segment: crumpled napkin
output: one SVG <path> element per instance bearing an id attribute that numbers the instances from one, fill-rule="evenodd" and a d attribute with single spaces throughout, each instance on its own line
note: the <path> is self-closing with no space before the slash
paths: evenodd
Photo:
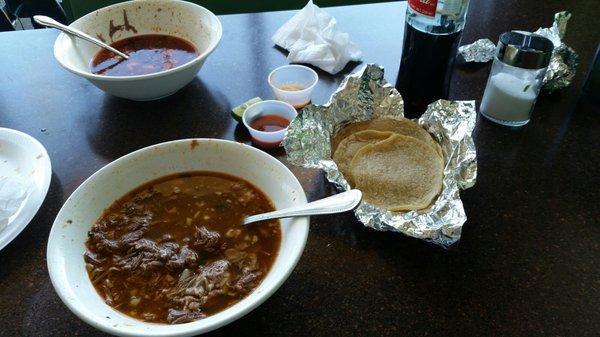
<path id="1" fill-rule="evenodd" d="M 16 213 L 27 196 L 29 188 L 29 184 L 19 177 L 0 177 L 0 232 L 7 226 L 9 218 Z"/>
<path id="2" fill-rule="evenodd" d="M 288 58 L 289 62 L 311 64 L 329 73 L 334 74 L 342 70 L 349 61 L 361 61 L 362 51 L 351 41 L 348 33 L 340 32 L 336 27 L 336 20 L 329 14 L 317 6 L 310 0 L 307 5 L 289 20 L 273 35 L 272 40 L 275 44 L 289 51 Z"/>

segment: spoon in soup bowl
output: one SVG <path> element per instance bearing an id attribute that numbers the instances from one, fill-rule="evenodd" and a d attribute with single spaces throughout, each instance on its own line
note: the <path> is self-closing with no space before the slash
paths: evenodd
<path id="1" fill-rule="evenodd" d="M 83 32 L 78 30 L 62 24 L 51 18 L 47 16 L 39 15 L 33 16 L 34 21 L 41 25 L 48 27 L 55 28 L 60 30 L 70 35 L 75 36 L 82 39 L 95 44 L 116 54 L 124 59 L 129 59 L 128 55 L 105 43 Z"/>
<path id="2" fill-rule="evenodd" d="M 353 189 L 342 193 L 305 204 L 300 206 L 296 206 L 262 214 L 248 216 L 244 220 L 244 226 L 255 222 L 266 220 L 282 218 L 293 217 L 340 213 L 354 209 L 360 202 L 362 198 L 362 191 L 355 189 Z"/>

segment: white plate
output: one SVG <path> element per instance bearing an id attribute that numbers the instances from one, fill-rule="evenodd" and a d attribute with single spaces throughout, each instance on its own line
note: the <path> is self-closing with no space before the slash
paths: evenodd
<path id="1" fill-rule="evenodd" d="M 9 218 L 9 222 L 6 228 L 0 232 L 0 250 L 10 243 L 29 223 L 35 215 L 43 202 L 49 187 L 52 173 L 50 160 L 46 149 L 34 138 L 22 132 L 6 128 L 0 128 L 0 177 L 6 176 L 8 177 L 19 175 L 27 181 L 33 183 L 28 195 L 17 212 L 13 216 Z"/>
<path id="2" fill-rule="evenodd" d="M 241 317 L 262 303 L 278 289 L 291 273 L 303 252 L 308 233 L 309 222 L 307 217 L 280 220 L 282 236 L 279 252 L 269 272 L 255 290 L 246 297 L 232 306 L 209 317 L 190 323 L 171 325 L 144 322 L 122 314 L 106 304 L 96 291 L 88 276 L 83 258 L 88 231 L 106 208 L 123 195 L 146 182 L 170 174 L 189 171 L 217 171 L 240 177 L 252 183 L 269 196 L 277 209 L 305 204 L 306 197 L 300 183 L 287 167 L 271 156 L 250 146 L 230 141 L 211 139 L 197 139 L 166 142 L 142 149 L 115 160 L 99 170 L 78 187 L 66 201 L 55 220 L 50 233 L 47 251 L 47 261 L 50 277 L 55 290 L 67 307 L 88 324 L 109 333 L 122 336 L 192 336 L 215 329 Z"/>

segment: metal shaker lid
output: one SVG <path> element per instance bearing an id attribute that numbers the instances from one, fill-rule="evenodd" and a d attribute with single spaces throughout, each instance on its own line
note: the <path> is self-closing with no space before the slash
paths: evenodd
<path id="1" fill-rule="evenodd" d="M 530 69 L 540 69 L 548 66 L 554 47 L 553 43 L 545 37 L 528 32 L 517 31 L 503 33 L 500 37 L 497 49 L 497 56 L 500 60 L 509 65 L 521 68 Z"/>

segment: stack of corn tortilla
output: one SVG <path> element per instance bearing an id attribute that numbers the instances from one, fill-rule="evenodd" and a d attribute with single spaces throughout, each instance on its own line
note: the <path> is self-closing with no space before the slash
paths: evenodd
<path id="1" fill-rule="evenodd" d="M 335 134 L 332 140 L 333 159 L 344 176 L 351 186 L 362 191 L 364 201 L 391 211 L 406 211 L 427 208 L 441 192 L 442 186 L 444 162 L 441 147 L 427 131 L 411 120 L 402 118 L 380 118 L 367 121 L 349 124 Z"/>

